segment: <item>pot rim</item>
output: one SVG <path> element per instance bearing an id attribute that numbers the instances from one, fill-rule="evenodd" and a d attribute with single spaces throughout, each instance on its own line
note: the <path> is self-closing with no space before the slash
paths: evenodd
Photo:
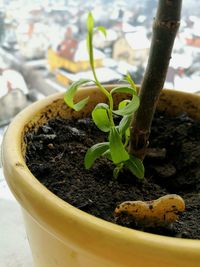
<path id="1" fill-rule="evenodd" d="M 54 231 L 64 243 L 66 240 L 64 236 L 66 232 L 64 223 L 60 225 L 59 229 L 55 230 L 56 221 L 55 217 L 58 216 L 58 219 L 63 218 L 79 226 L 82 223 L 85 232 L 88 229 L 93 229 L 90 231 L 97 231 L 101 233 L 105 232 L 110 237 L 114 237 L 118 234 L 119 243 L 126 244 L 136 243 L 138 246 L 141 242 L 147 247 L 151 246 L 161 251 L 163 249 L 172 252 L 177 249 L 177 245 L 182 254 L 187 253 L 189 249 L 193 255 L 199 255 L 200 244 L 200 240 L 184 239 L 157 235 L 123 227 L 93 216 L 69 204 L 52 193 L 35 178 L 28 168 L 23 157 L 21 149 L 21 142 L 22 130 L 32 117 L 37 114 L 39 110 L 50 104 L 58 98 L 63 98 L 63 92 L 54 94 L 29 106 L 17 115 L 8 128 L 5 134 L 2 146 L 2 160 L 5 176 L 11 190 L 22 206 L 31 217 L 44 227 L 46 227 L 50 230 Z M 193 94 L 171 90 L 165 90 L 166 93 L 170 93 L 178 92 L 178 94 L 187 96 Z M 90 86 L 89 86 L 79 90 L 91 90 Z M 200 96 L 196 95 L 194 97 L 200 100 Z M 37 198 L 30 197 L 32 193 Z M 44 209 L 46 209 L 46 214 L 43 213 Z M 92 90 L 96 90 L 93 86 Z M 49 227 L 48 223 L 52 224 Z"/>

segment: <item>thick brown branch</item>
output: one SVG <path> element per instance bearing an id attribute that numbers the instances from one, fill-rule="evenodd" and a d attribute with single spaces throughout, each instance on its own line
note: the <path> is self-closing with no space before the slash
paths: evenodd
<path id="1" fill-rule="evenodd" d="M 149 58 L 145 74 L 142 83 L 140 93 L 140 99 L 141 103 L 139 108 L 137 112 L 133 118 L 131 125 L 131 138 L 130 145 L 129 149 L 131 153 L 137 156 L 142 159 L 144 158 L 146 149 L 148 145 L 148 140 L 152 121 L 155 110 L 159 96 L 164 84 L 169 63 L 173 46 L 177 31 L 179 27 L 180 21 L 180 17 L 182 0 L 159 0 L 159 2 L 156 17 L 153 24 L 153 35 L 151 45 Z"/>

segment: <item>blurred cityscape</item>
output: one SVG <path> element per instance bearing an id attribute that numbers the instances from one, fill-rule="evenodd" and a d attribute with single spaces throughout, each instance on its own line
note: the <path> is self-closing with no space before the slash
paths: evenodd
<path id="1" fill-rule="evenodd" d="M 86 45 L 86 20 L 88 11 L 92 11 L 95 21 L 95 26 L 104 25 L 108 31 L 106 39 L 99 31 L 94 33 L 94 52 L 98 78 L 101 82 L 108 83 L 115 82 L 120 79 L 129 71 L 136 83 L 140 84 L 143 76 L 148 57 L 152 32 L 152 24 L 158 0 L 114 0 L 95 0 L 91 1 L 71 0 L 60 0 L 56 1 L 50 0 L 0 0 L 0 103 L 0 118 L 1 124 L 5 123 L 22 108 L 31 102 L 57 91 L 64 91 L 70 83 L 80 78 L 93 78 L 90 70 Z M 194 0 L 184 0 L 183 5 L 181 25 L 175 43 L 166 80 L 165 87 L 196 93 L 200 93 L 200 1 Z M 4 108 L 9 105 L 14 106 L 14 110 L 7 115 Z"/>

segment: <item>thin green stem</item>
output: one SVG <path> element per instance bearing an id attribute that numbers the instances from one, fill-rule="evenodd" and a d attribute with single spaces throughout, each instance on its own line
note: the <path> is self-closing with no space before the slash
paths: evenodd
<path id="1" fill-rule="evenodd" d="M 114 126 L 115 126 L 112 113 L 113 109 L 113 99 L 109 92 L 102 86 L 97 77 L 94 64 L 94 56 L 93 51 L 92 38 L 92 34 L 94 33 L 89 33 L 88 36 L 89 48 L 90 64 L 96 84 L 104 94 L 105 94 L 109 101 L 109 108 L 110 106 L 109 115 L 110 121 L 113 127 Z"/>
<path id="2" fill-rule="evenodd" d="M 126 134 L 125 136 L 125 140 L 124 147 L 126 148 L 127 147 L 129 143 L 130 137 L 129 138 Z"/>
<path id="3" fill-rule="evenodd" d="M 113 175 L 114 179 L 117 179 L 120 172 L 123 168 L 124 164 L 122 163 L 121 163 L 117 165 L 113 171 Z"/>

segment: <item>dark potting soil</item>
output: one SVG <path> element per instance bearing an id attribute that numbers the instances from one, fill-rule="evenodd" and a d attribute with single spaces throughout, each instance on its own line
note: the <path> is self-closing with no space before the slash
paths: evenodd
<path id="1" fill-rule="evenodd" d="M 150 140 L 149 151 L 144 161 L 145 169 L 145 179 L 141 180 L 137 179 L 125 169 L 120 175 L 117 180 L 113 179 L 113 164 L 104 158 L 99 159 L 90 170 L 85 170 L 83 163 L 85 154 L 88 148 L 95 143 L 106 140 L 106 136 L 99 131 L 93 123 L 90 118 L 75 120 L 65 120 L 58 118 L 50 121 L 38 129 L 37 133 L 32 132 L 26 135 L 27 148 L 26 159 L 27 164 L 31 171 L 39 180 L 43 184 L 51 191 L 59 197 L 78 208 L 93 215 L 111 222 L 123 225 L 128 227 L 158 234 L 185 238 L 200 239 L 200 229 L 199 225 L 200 219 L 200 123 L 196 122 L 189 118 L 184 114 L 180 116 L 173 118 L 160 114 L 156 114 L 153 122 Z M 186 206 L 185 212 L 180 216 L 180 220 L 172 224 L 170 227 L 142 228 L 130 218 L 126 219 L 115 218 L 114 213 L 115 208 L 119 203 L 129 200 L 152 200 L 170 193 L 175 193 L 180 195 L 185 200 Z"/>

